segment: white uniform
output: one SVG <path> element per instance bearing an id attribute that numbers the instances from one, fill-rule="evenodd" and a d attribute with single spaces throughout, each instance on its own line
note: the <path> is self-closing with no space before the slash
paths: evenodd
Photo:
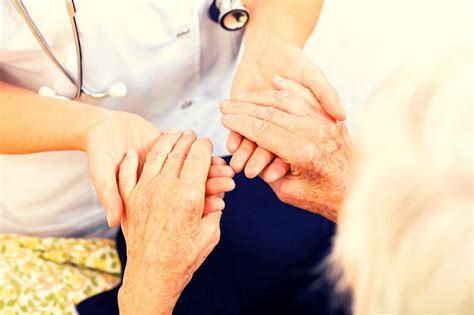
<path id="1" fill-rule="evenodd" d="M 208 136 L 213 140 L 216 155 L 225 155 L 225 139 L 228 133 L 222 126 L 219 118 L 218 101 L 227 98 L 241 41 L 241 33 L 225 31 L 207 16 L 211 0 L 177 0 L 171 1 L 149 0 L 76 0 L 77 21 L 83 54 L 83 86 L 93 92 L 105 91 L 116 82 L 125 82 L 129 93 L 123 98 L 108 98 L 98 101 L 87 98 L 83 101 L 111 109 L 136 113 L 151 121 L 163 131 L 173 127 L 194 129 L 199 136 Z M 106 235 L 106 218 L 88 176 L 86 156 L 83 152 L 51 152 L 23 155 L 0 155 L 0 233 L 20 233 L 37 235 L 70 236 Z M 36 91 L 42 86 L 52 87 L 59 95 L 70 97 L 74 96 L 75 88 L 48 58 L 10 0 L 0 0 L 0 79 L 15 85 Z M 28 12 L 61 64 L 76 76 L 76 52 L 64 0 L 23 0 Z"/>

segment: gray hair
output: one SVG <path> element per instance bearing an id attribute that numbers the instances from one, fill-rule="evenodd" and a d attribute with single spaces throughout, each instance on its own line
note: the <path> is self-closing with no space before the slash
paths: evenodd
<path id="1" fill-rule="evenodd" d="M 473 216 L 473 129 L 474 83 L 473 50 L 471 46 L 456 49 L 441 59 L 424 56 L 399 69 L 388 78 L 369 100 L 355 153 L 355 176 L 350 195 L 342 212 L 331 260 L 333 270 L 343 276 L 338 288 L 353 287 L 354 314 L 449 313 L 474 314 Z"/>

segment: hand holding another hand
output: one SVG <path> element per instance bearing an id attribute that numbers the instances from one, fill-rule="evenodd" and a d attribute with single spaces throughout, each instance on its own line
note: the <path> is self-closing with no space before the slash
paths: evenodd
<path id="1" fill-rule="evenodd" d="M 237 132 L 263 148 L 271 152 L 290 165 L 290 172 L 280 178 L 275 177 L 266 170 L 260 176 L 268 182 L 281 201 L 322 215 L 336 222 L 338 211 L 344 198 L 350 175 L 350 161 L 351 145 L 349 136 L 345 127 L 341 122 L 335 121 L 320 109 L 311 105 L 313 97 L 311 91 L 293 81 L 278 78 L 275 83 L 281 87 L 286 86 L 286 91 L 266 91 L 249 93 L 243 96 L 237 101 L 229 101 L 221 103 L 221 110 L 224 115 L 222 120 L 224 125 L 231 130 Z M 282 162 L 275 166 L 283 171 L 286 167 Z"/>
<path id="2" fill-rule="evenodd" d="M 127 252 L 128 260 L 122 287 L 119 294 L 119 302 L 121 313 L 141 314 L 170 314 L 181 292 L 190 280 L 193 274 L 218 242 L 220 233 L 219 225 L 221 212 L 208 205 L 206 210 L 206 182 L 210 171 L 211 163 L 212 144 L 207 140 L 196 140 L 194 133 L 183 134 L 175 130 L 160 137 L 146 159 L 141 176 L 137 181 L 138 157 L 135 151 L 129 151 L 121 165 L 119 176 L 120 192 L 125 202 L 125 211 L 122 226 L 127 244 Z M 149 301 L 145 306 L 142 301 Z"/>
<path id="3" fill-rule="evenodd" d="M 123 215 L 123 201 L 117 185 L 117 175 L 124 156 L 130 150 L 136 151 L 138 161 L 138 174 L 140 174 L 147 155 L 151 151 L 154 144 L 162 134 L 155 126 L 145 119 L 137 115 L 125 112 L 111 111 L 104 111 L 103 119 L 89 128 L 86 133 L 86 147 L 89 163 L 89 173 L 100 201 L 105 209 L 109 226 L 114 227 L 120 223 Z M 223 200 L 218 195 L 227 192 L 234 188 L 231 178 L 234 174 L 231 168 L 227 166 L 224 160 L 213 156 L 206 189 L 206 211 L 210 209 L 224 209 Z M 195 140 L 195 134 L 187 135 Z"/>
<path id="4" fill-rule="evenodd" d="M 280 86 L 271 80 L 277 75 L 293 80 L 306 87 L 311 96 L 310 104 L 323 111 L 336 120 L 344 120 L 346 116 L 340 103 L 336 92 L 322 73 L 305 54 L 303 50 L 297 45 L 285 40 L 272 38 L 264 40 L 252 49 L 246 47 L 241 61 L 237 68 L 232 87 L 231 100 L 240 100 L 239 96 L 249 92 L 274 89 Z M 282 177 L 288 170 L 288 166 L 271 152 L 235 131 L 231 131 L 227 143 L 227 148 L 233 155 L 230 164 L 236 173 L 244 170 L 247 178 L 253 178 L 265 171 L 266 175 L 276 178 Z"/>

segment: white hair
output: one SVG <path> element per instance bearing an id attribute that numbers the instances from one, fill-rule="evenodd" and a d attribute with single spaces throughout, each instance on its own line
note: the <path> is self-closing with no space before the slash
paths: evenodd
<path id="1" fill-rule="evenodd" d="M 473 51 L 471 47 L 458 49 L 441 59 L 425 58 L 404 66 L 389 77 L 369 100 L 355 155 L 355 176 L 350 194 L 342 212 L 331 260 L 334 269 L 342 278 L 338 288 L 351 285 L 353 294 L 353 310 L 355 314 L 426 314 L 433 313 L 474 314 L 473 213 L 473 134 L 474 82 Z"/>

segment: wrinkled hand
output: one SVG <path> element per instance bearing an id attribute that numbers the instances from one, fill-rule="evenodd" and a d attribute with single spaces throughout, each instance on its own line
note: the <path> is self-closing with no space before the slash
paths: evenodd
<path id="1" fill-rule="evenodd" d="M 272 89 L 275 85 L 272 81 L 275 75 L 291 79 L 308 88 L 316 97 L 318 101 L 311 104 L 316 107 L 322 109 L 330 116 L 337 120 L 344 120 L 346 116 L 340 103 L 336 92 L 321 72 L 304 53 L 302 49 L 295 44 L 282 40 L 269 40 L 256 50 L 245 50 L 242 60 L 237 68 L 232 87 L 231 100 L 239 100 L 240 93 Z M 288 166 L 282 167 L 284 163 L 279 157 L 275 158 L 273 154 L 248 139 L 244 139 L 238 132 L 231 131 L 227 143 L 227 148 L 233 155 L 230 164 L 236 173 L 245 169 L 246 177 L 253 178 L 260 174 L 265 169 L 266 173 L 275 178 L 281 177 L 288 171 Z"/>
<path id="2" fill-rule="evenodd" d="M 141 176 L 137 183 L 138 157 L 134 150 L 128 152 L 120 168 L 119 179 L 120 191 L 125 201 L 125 215 L 122 221 L 122 226 L 127 244 L 128 259 L 119 299 L 121 313 L 145 314 L 170 314 L 181 292 L 190 280 L 193 274 L 219 241 L 220 233 L 219 226 L 221 211 L 204 212 L 206 183 L 211 163 L 212 143 L 208 140 L 196 140 L 195 136 L 176 133 L 167 133 L 160 137 L 145 162 Z M 158 308 L 150 307 L 155 303 Z"/>
<path id="3" fill-rule="evenodd" d="M 89 173 L 99 198 L 106 211 L 109 226 L 114 227 L 118 225 L 123 213 L 123 204 L 117 184 L 117 174 L 125 154 L 130 150 L 137 152 L 139 162 L 138 173 L 140 173 L 147 154 L 151 149 L 161 133 L 155 126 L 142 117 L 131 113 L 110 111 L 104 119 L 90 128 L 86 135 L 87 151 L 89 163 Z M 215 157 L 212 161 L 207 188 L 206 210 L 219 209 L 224 208 L 224 203 L 218 195 L 233 189 L 233 181 L 227 179 L 233 176 L 233 171 L 228 167 L 223 159 Z"/>
<path id="4" fill-rule="evenodd" d="M 290 172 L 280 178 L 274 177 L 265 169 L 261 177 L 268 182 L 281 201 L 322 215 L 336 222 L 338 211 L 344 198 L 350 177 L 350 162 L 351 144 L 346 128 L 341 122 L 336 122 L 325 113 L 310 104 L 311 91 L 299 85 L 292 81 L 279 79 L 281 85 L 285 85 L 288 90 L 284 91 L 266 91 L 250 93 L 244 96 L 238 101 L 223 102 L 220 109 L 224 115 L 222 120 L 224 125 L 231 130 L 235 131 L 275 154 L 290 165 Z M 284 169 L 283 162 L 275 166 Z"/>

